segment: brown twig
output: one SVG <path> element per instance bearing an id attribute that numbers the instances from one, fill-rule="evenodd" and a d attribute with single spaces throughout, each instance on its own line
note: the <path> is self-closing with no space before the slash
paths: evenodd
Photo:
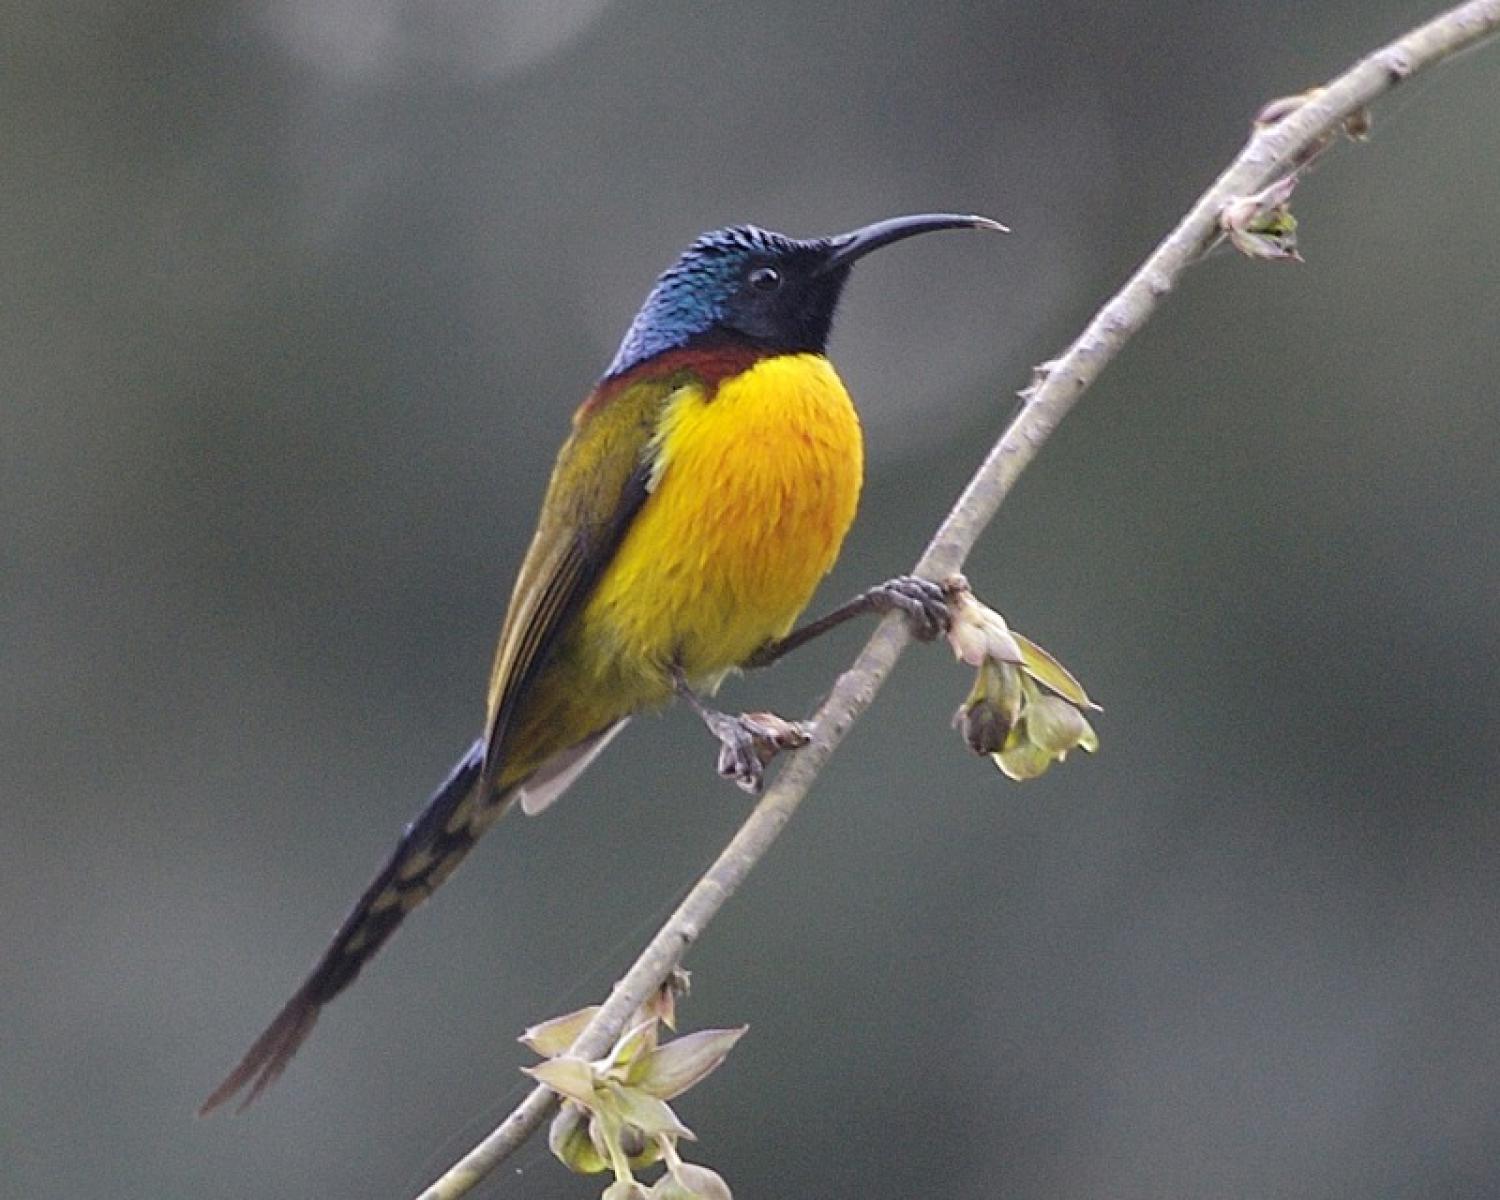
<path id="1" fill-rule="evenodd" d="M 1356 63 L 1292 111 L 1257 129 L 1243 150 L 1061 356 L 1045 365 L 1023 395 L 1025 405 L 983 462 L 932 539 L 914 572 L 937 581 L 956 573 L 1019 476 L 1064 417 L 1130 337 L 1146 323 L 1181 277 L 1220 237 L 1220 216 L 1227 204 L 1258 193 L 1296 168 L 1360 111 L 1400 83 L 1500 31 L 1500 0 L 1473 0 L 1453 8 Z M 776 839 L 855 720 L 868 708 L 910 639 L 903 618 L 893 614 L 882 621 L 850 669 L 843 674 L 816 716 L 813 740 L 793 756 L 732 840 L 646 947 L 573 1046 L 572 1053 L 594 1059 L 610 1048 L 630 1017 L 659 986 Z M 469 1191 L 528 1138 L 549 1114 L 556 1097 L 539 1085 L 497 1127 L 421 1195 L 418 1200 L 455 1200 Z"/>

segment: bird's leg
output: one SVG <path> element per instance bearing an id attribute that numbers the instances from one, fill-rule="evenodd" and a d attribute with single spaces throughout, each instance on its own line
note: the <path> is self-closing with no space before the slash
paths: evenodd
<path id="1" fill-rule="evenodd" d="M 848 620 L 862 614 L 898 611 L 905 614 L 913 636 L 922 641 L 931 641 L 947 631 L 951 623 L 951 612 L 947 592 L 943 585 L 913 575 L 903 575 L 874 586 L 842 606 L 780 639 L 764 644 L 743 664 L 748 668 L 764 667 Z"/>
<path id="2" fill-rule="evenodd" d="M 789 722 L 771 713 L 766 712 L 731 715 L 714 709 L 689 685 L 680 668 L 673 668 L 672 674 L 675 692 L 685 700 L 719 742 L 718 772 L 723 777 L 732 779 L 745 791 L 755 795 L 761 791 L 765 767 L 781 751 L 804 745 L 810 738 L 808 726 L 798 722 Z"/>

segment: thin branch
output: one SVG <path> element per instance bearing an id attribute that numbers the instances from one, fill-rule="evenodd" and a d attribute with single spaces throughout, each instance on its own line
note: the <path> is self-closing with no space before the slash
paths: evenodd
<path id="1" fill-rule="evenodd" d="M 1021 473 L 1068 412 L 1128 340 L 1150 318 L 1181 277 L 1220 238 L 1219 214 L 1229 202 L 1257 193 L 1289 173 L 1353 115 L 1404 81 L 1500 31 L 1500 0 L 1473 0 L 1454 8 L 1358 62 L 1305 103 L 1274 124 L 1257 130 L 1239 155 L 1060 357 L 1040 368 L 1022 409 L 990 452 L 934 536 L 914 572 L 937 581 L 956 573 Z M 779 835 L 855 720 L 868 708 L 910 639 L 903 617 L 887 615 L 815 717 L 812 742 L 793 756 L 735 836 L 632 965 L 571 1049 L 573 1054 L 596 1059 L 612 1045 L 631 1016 L 663 981 Z M 455 1200 L 468 1192 L 534 1132 L 550 1112 L 556 1097 L 539 1085 L 489 1135 L 424 1192 L 417 1200 Z"/>

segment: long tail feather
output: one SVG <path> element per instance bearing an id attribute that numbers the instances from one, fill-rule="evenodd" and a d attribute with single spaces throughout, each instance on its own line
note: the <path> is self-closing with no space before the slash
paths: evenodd
<path id="1" fill-rule="evenodd" d="M 406 829 L 392 856 L 363 893 L 308 978 L 237 1065 L 200 1107 L 199 1116 L 207 1115 L 248 1087 L 240 1111 L 278 1078 L 311 1031 L 323 1006 L 348 987 L 405 918 L 450 875 L 472 846 L 506 808 L 507 795 L 480 798 L 477 787 L 484 758 L 484 743 L 476 740 L 417 817 Z"/>

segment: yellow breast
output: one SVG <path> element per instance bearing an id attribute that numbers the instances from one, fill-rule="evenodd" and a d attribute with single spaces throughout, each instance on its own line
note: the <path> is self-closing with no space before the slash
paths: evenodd
<path id="1" fill-rule="evenodd" d="M 582 624 L 613 646 L 618 666 L 659 673 L 666 665 L 680 664 L 692 679 L 712 683 L 767 641 L 788 631 L 835 560 L 856 509 L 862 481 L 863 447 L 858 419 L 847 392 L 828 360 L 816 354 L 771 357 L 722 382 L 713 393 L 695 384 L 673 393 L 657 429 L 652 489 L 585 610 Z"/>

